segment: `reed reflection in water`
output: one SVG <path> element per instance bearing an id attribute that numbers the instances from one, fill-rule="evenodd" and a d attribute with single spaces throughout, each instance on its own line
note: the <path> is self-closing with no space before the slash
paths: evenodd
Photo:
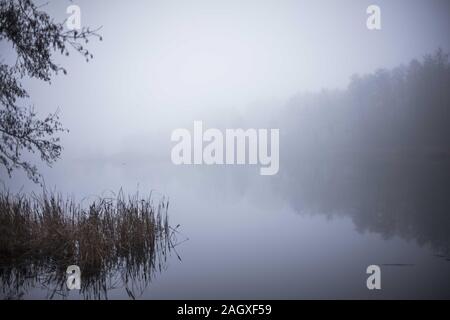
<path id="1" fill-rule="evenodd" d="M 0 194 L 0 282 L 3 298 L 20 298 L 28 295 L 31 289 L 47 290 L 47 298 L 68 298 L 70 291 L 66 284 L 67 279 L 66 268 L 71 265 L 78 265 L 81 270 L 81 283 L 80 298 L 91 299 L 107 299 L 109 290 L 122 288 L 129 298 L 133 299 L 139 296 L 149 284 L 155 273 L 163 271 L 167 268 L 167 257 L 173 252 L 180 258 L 175 250 L 178 227 L 174 228 L 170 227 L 168 217 L 169 200 L 163 197 L 154 203 L 151 193 L 148 197 L 143 198 L 138 194 L 126 197 L 122 191 L 109 197 L 98 197 L 85 206 L 83 201 L 79 204 L 73 199 L 63 197 L 59 194 L 45 191 L 42 195 L 11 195 L 7 192 Z"/>

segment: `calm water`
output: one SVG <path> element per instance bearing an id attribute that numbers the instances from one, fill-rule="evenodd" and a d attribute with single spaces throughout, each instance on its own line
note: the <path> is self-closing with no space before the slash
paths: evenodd
<path id="1" fill-rule="evenodd" d="M 64 160 L 46 173 L 47 182 L 63 193 L 73 195 L 78 199 L 123 187 L 126 192 L 158 190 L 154 194 L 164 194 L 170 197 L 169 217 L 172 225 L 181 224 L 178 240 L 184 242 L 175 247 L 182 260 L 172 253 L 161 272 L 156 272 L 149 283 L 134 283 L 127 287 L 134 288 L 133 296 L 143 299 L 176 298 L 228 298 L 232 299 L 259 298 L 450 298 L 450 263 L 447 253 L 449 228 L 444 186 L 433 183 L 429 194 L 388 182 L 390 178 L 400 182 L 402 177 L 392 177 L 391 172 L 385 175 L 387 182 L 380 177 L 380 172 L 365 170 L 366 174 L 323 169 L 316 171 L 312 165 L 304 172 L 281 171 L 277 177 L 259 177 L 257 167 L 176 167 L 162 160 L 151 165 L 125 158 L 116 161 L 94 160 Z M 366 287 L 366 267 L 372 264 L 380 265 L 382 272 L 382 291 L 369 291 Z M 53 284 L 44 284 L 38 282 L 22 289 L 22 298 L 48 298 Z M 103 298 L 129 298 L 126 289 L 120 283 L 115 288 L 107 287 Z M 72 300 L 84 297 L 73 291 L 66 296 Z M 422 177 L 416 174 L 424 188 L 429 187 Z M 417 183 L 407 180 L 407 185 L 414 187 Z M 341 172 L 343 176 L 335 176 L 334 172 Z M 36 187 L 24 187 L 26 192 Z M 20 188 L 19 184 L 10 188 Z"/>

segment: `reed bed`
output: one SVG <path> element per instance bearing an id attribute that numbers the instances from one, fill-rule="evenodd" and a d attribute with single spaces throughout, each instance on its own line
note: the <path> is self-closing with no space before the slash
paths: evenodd
<path id="1" fill-rule="evenodd" d="M 5 274 L 5 267 L 26 268 L 27 272 L 34 266 L 51 266 L 59 275 L 63 275 L 68 265 L 78 265 L 82 272 L 82 285 L 96 283 L 112 270 L 126 270 L 125 277 L 140 277 L 149 278 L 153 271 L 162 269 L 168 254 L 173 248 L 173 233 L 177 230 L 169 227 L 168 214 L 169 201 L 164 198 L 154 204 L 151 194 L 147 197 L 141 198 L 138 193 L 126 197 L 122 191 L 111 197 L 98 197 L 84 205 L 85 202 L 77 202 L 72 198 L 64 197 L 57 193 L 44 191 L 40 196 L 35 194 L 27 195 L 23 194 L 13 195 L 8 192 L 0 192 L 0 266 Z"/>

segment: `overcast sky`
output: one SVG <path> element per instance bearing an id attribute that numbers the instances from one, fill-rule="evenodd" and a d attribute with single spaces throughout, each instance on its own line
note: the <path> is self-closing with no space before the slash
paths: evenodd
<path id="1" fill-rule="evenodd" d="M 100 0 L 96 1 L 74 1 L 81 9 L 83 26 L 102 27 L 103 42 L 93 40 L 88 45 L 96 57 L 89 63 L 75 53 L 57 60 L 68 69 L 68 75 L 55 77 L 51 86 L 35 81 L 25 82 L 38 111 L 53 111 L 60 106 L 63 123 L 72 131 L 64 139 L 67 153 L 83 150 L 117 149 L 128 145 L 130 141 L 144 137 L 149 147 L 168 142 L 171 130 L 194 119 L 202 120 L 217 116 L 227 118 L 240 114 L 249 105 L 263 106 L 266 100 L 273 106 L 280 106 L 297 92 L 315 91 L 325 88 L 345 88 L 352 74 L 370 72 L 380 67 L 393 67 L 432 52 L 439 47 L 449 51 L 450 2 L 445 0 L 333 1 L 309 0 L 220 1 L 216 0 L 202 1 L 136 1 Z M 369 31 L 366 27 L 366 9 L 371 3 L 381 6 L 382 31 Z M 67 17 L 66 8 L 71 1 L 52 1 L 44 8 L 60 22 Z"/>

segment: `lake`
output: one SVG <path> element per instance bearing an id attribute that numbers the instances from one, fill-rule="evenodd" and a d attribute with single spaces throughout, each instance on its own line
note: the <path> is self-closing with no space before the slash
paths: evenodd
<path id="1" fill-rule="evenodd" d="M 259 176 L 257 167 L 245 166 L 175 166 L 166 160 L 153 161 L 120 155 L 119 159 L 75 159 L 62 161 L 45 172 L 46 180 L 59 192 L 73 196 L 77 199 L 118 190 L 122 187 L 126 193 L 153 193 L 154 197 L 165 195 L 170 197 L 169 220 L 172 226 L 180 224 L 176 250 L 182 261 L 172 252 L 163 269 L 154 273 L 148 283 L 133 283 L 127 286 L 135 299 L 226 299 L 381 298 L 450 298 L 450 264 L 448 252 L 449 222 L 446 197 L 448 190 L 446 185 L 435 183 L 443 171 L 435 165 L 427 166 L 422 176 L 416 166 L 424 168 L 424 164 L 411 164 L 409 170 L 403 161 L 401 169 L 393 165 L 385 165 L 357 171 L 354 164 L 350 170 L 336 162 L 338 167 L 309 163 L 301 170 L 285 161 L 278 176 Z M 21 298 L 48 298 L 53 284 L 35 282 L 20 289 Z M 381 290 L 368 290 L 366 286 L 366 267 L 377 264 L 381 269 Z M 113 286 L 104 288 L 100 298 L 118 299 L 131 298 L 120 281 Z M 75 290 L 51 298 L 81 299 L 84 295 Z M 27 185 L 23 188 L 25 192 L 39 188 Z M 8 287 L 3 283 L 3 297 L 7 297 Z M 20 183 L 11 183 L 11 188 L 19 190 Z M 422 182 L 419 190 L 417 180 Z M 408 172 L 416 172 L 412 177 Z"/>

